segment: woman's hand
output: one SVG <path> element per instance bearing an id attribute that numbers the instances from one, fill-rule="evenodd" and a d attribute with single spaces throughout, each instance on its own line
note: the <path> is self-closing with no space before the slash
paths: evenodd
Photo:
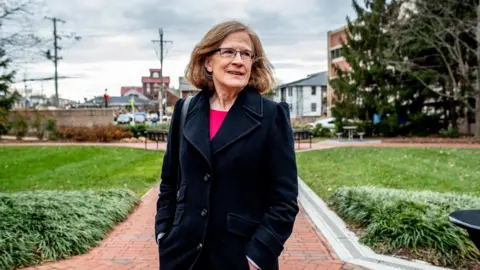
<path id="1" fill-rule="evenodd" d="M 249 261 L 248 263 L 249 267 L 250 270 L 260 270 Z"/>

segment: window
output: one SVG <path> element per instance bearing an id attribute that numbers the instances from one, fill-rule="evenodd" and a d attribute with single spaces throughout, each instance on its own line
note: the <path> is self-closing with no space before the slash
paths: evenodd
<path id="1" fill-rule="evenodd" d="M 313 86 L 311 88 L 311 95 L 314 96 L 316 95 L 316 88 L 317 87 Z"/>
<path id="2" fill-rule="evenodd" d="M 293 110 L 293 108 L 292 104 L 288 104 L 290 112 L 294 111 Z"/>
<path id="3" fill-rule="evenodd" d="M 342 57 L 341 50 L 341 48 L 336 48 L 338 49 L 331 50 L 331 58 L 332 60 L 338 58 Z"/>
<path id="4" fill-rule="evenodd" d="M 311 103 L 311 112 L 316 112 L 317 106 L 317 104 L 315 103 Z"/>
<path id="5" fill-rule="evenodd" d="M 288 90 L 288 96 L 292 96 L 293 94 L 292 87 L 289 87 Z"/>
<path id="6" fill-rule="evenodd" d="M 281 90 L 281 101 L 284 102 L 286 101 L 286 90 L 287 89 L 283 88 Z"/>

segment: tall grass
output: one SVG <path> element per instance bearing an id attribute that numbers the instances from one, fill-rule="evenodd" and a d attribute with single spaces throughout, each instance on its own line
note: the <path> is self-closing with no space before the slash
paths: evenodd
<path id="1" fill-rule="evenodd" d="M 91 247 L 96 246 L 108 231 L 117 223 L 125 219 L 129 213 L 136 204 L 138 197 L 133 191 L 118 189 L 108 190 L 56 191 L 30 191 L 14 193 L 0 193 L 0 269 L 13 269 L 24 266 L 34 265 L 44 261 L 55 260 L 87 252 Z"/>
<path id="2" fill-rule="evenodd" d="M 360 241 L 373 248 L 378 252 L 387 253 L 407 253 L 411 256 L 427 261 L 434 264 L 458 268 L 467 267 L 480 264 L 480 253 L 469 238 L 465 230 L 459 228 L 451 223 L 448 219 L 448 215 L 455 210 L 480 208 L 480 198 L 471 196 L 450 194 L 449 193 L 419 192 L 371 187 L 345 187 L 337 190 L 332 197 L 332 205 L 341 217 L 349 223 L 357 225 L 361 228 Z"/>

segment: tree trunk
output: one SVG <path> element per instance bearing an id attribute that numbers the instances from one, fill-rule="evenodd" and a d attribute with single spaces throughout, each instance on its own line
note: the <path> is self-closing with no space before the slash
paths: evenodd
<path id="1" fill-rule="evenodd" d="M 476 93 L 476 104 L 475 111 L 476 109 L 475 122 L 476 128 L 475 133 L 475 137 L 476 139 L 480 139 L 480 2 L 477 6 L 477 18 L 476 37 L 477 45 L 476 52 L 477 64 L 476 85 L 475 89 Z"/>
<path id="2" fill-rule="evenodd" d="M 476 128 L 475 131 L 475 135 L 474 135 L 476 139 L 480 140 L 480 91 L 477 91 L 476 95 L 475 114 L 475 124 Z M 478 78 L 477 79 L 477 87 L 480 87 L 480 77 Z"/>
<path id="3" fill-rule="evenodd" d="M 450 104 L 450 109 L 449 107 L 450 114 L 451 128 L 454 129 L 458 129 L 458 118 L 456 109 L 456 102 L 454 101 L 453 100 Z"/>
<path id="4" fill-rule="evenodd" d="M 466 119 L 466 121 L 467 127 L 466 125 L 467 131 L 467 135 L 470 136 L 471 134 L 471 127 L 469 119 L 470 119 L 470 113 L 471 113 L 468 108 L 465 108 L 464 111 L 465 111 L 464 114 L 465 115 L 464 119 Z"/>

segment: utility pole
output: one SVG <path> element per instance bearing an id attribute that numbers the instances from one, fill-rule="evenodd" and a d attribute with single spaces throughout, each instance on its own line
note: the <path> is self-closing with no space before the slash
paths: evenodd
<path id="1" fill-rule="evenodd" d="M 174 42 L 170 41 L 163 40 L 163 28 L 159 28 L 159 40 L 152 40 L 152 42 L 156 43 L 157 41 L 160 45 L 160 87 L 158 96 L 159 104 L 159 122 L 163 124 L 163 94 L 164 90 L 163 85 L 163 44 L 166 43 L 172 43 Z M 166 104 L 167 106 L 167 95 L 165 92 L 165 96 Z"/>
<path id="2" fill-rule="evenodd" d="M 62 38 L 58 36 L 57 31 L 57 22 L 60 22 L 65 23 L 65 21 L 55 17 L 51 18 L 49 17 L 45 17 L 45 19 L 49 19 L 53 22 L 53 26 L 54 46 L 54 53 L 53 60 L 50 52 L 51 51 L 47 51 L 47 58 L 54 61 L 54 65 L 55 71 L 54 77 L 55 85 L 55 99 L 54 104 L 57 108 L 59 104 L 58 87 L 58 60 L 60 60 L 64 58 L 58 56 L 58 50 L 61 50 L 61 47 L 58 46 L 58 44 L 57 40 Z"/>

